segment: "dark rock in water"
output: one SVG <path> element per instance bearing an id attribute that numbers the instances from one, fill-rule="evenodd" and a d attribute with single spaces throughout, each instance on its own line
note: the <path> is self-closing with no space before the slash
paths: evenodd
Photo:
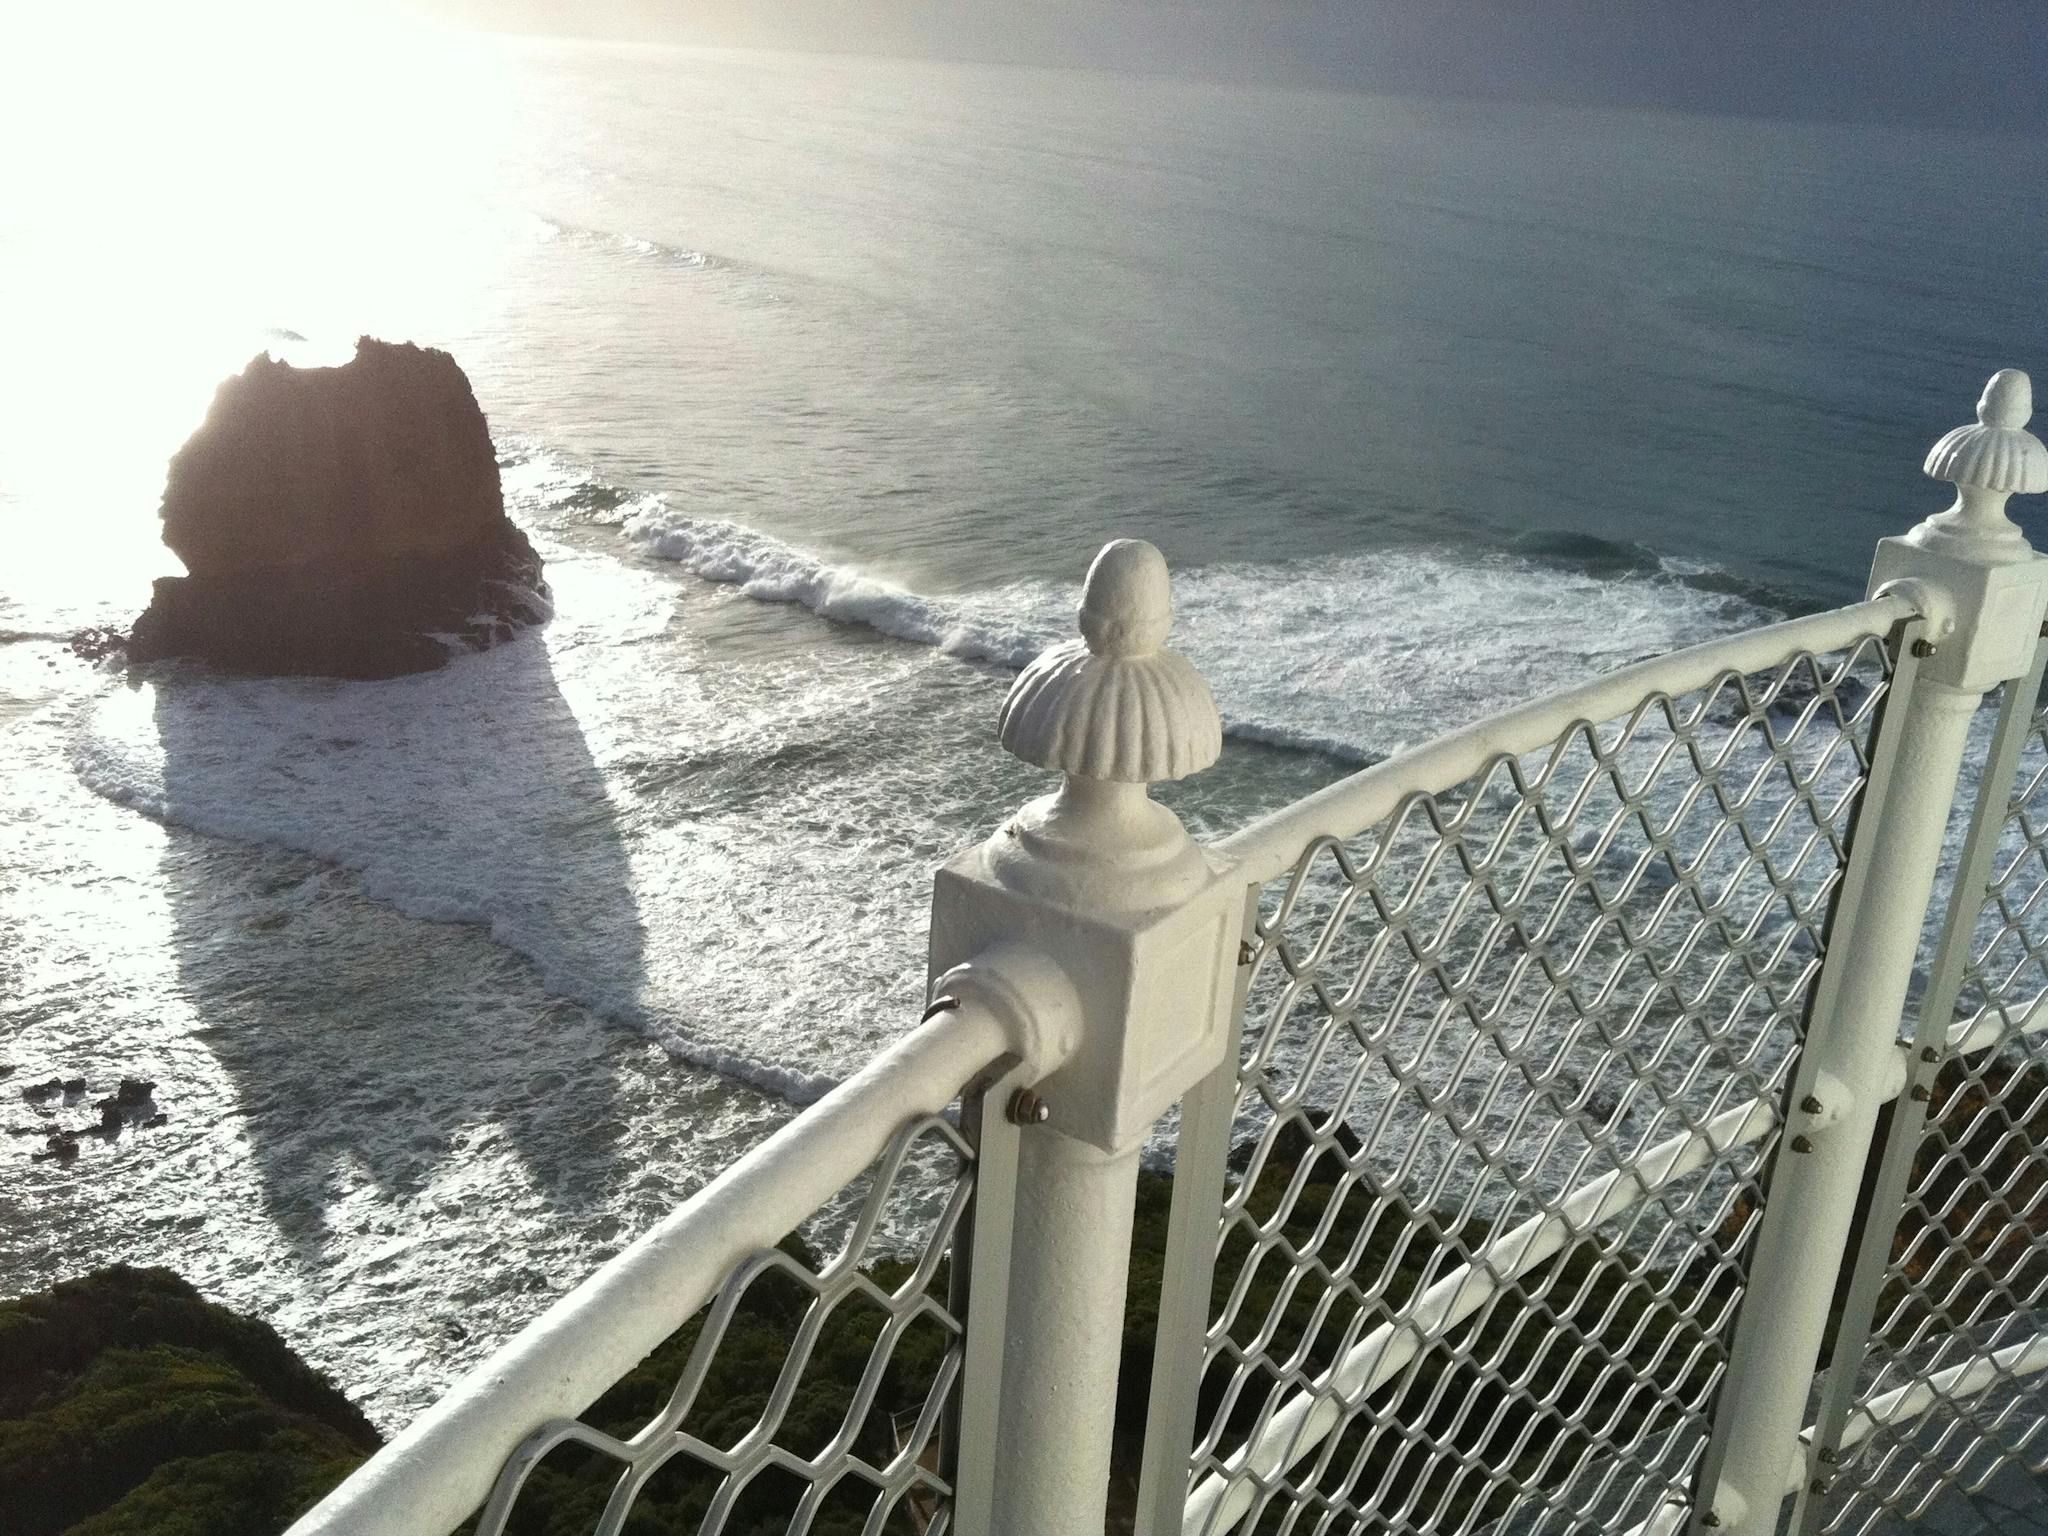
<path id="1" fill-rule="evenodd" d="M 123 1078 L 119 1085 L 115 1099 L 118 1104 L 125 1106 L 139 1105 L 147 1101 L 152 1097 L 155 1086 L 154 1081 L 131 1078 Z"/>
<path id="2" fill-rule="evenodd" d="M 76 631 L 66 643 L 71 653 L 87 661 L 96 662 L 125 651 L 128 644 L 128 637 L 116 630 L 99 625 Z"/>
<path id="3" fill-rule="evenodd" d="M 303 370 L 261 355 L 219 388 L 205 423 L 171 461 L 162 507 L 163 538 L 190 574 L 160 580 L 129 641 L 131 660 L 191 656 L 240 672 L 372 678 L 429 670 L 460 650 L 483 648 L 549 613 L 540 560 L 525 536 L 504 514 L 496 455 L 483 414 L 460 367 L 444 352 L 364 337 L 351 363 Z"/>
<path id="4" fill-rule="evenodd" d="M 60 1095 L 65 1091 L 63 1081 L 54 1077 L 41 1082 L 25 1085 L 21 1091 L 24 1098 L 31 1101 L 36 1101 Z"/>
<path id="5" fill-rule="evenodd" d="M 86 1091 L 87 1081 L 83 1076 L 76 1076 L 62 1080 L 60 1085 L 63 1092 L 68 1095 L 82 1094 Z"/>

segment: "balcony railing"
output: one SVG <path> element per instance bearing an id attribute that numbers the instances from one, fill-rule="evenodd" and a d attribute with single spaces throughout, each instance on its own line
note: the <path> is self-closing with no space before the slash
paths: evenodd
<path id="1" fill-rule="evenodd" d="M 1044 655 L 1018 679 L 1000 722 L 1005 745 L 1063 782 L 940 872 L 932 914 L 932 1009 L 894 1048 L 750 1153 L 503 1348 L 294 1527 L 297 1536 L 594 1530 L 1084 1534 L 1127 1523 L 1143 1535 L 1873 1531 L 2048 1464 L 2048 714 L 2040 704 L 2048 569 L 2003 513 L 2010 494 L 2048 489 L 2026 376 L 2006 371 L 1927 462 L 1957 503 L 1879 548 L 1868 601 L 1626 667 L 1379 763 L 1204 850 L 1145 791 L 1215 760 L 1221 725 L 1203 680 L 1172 651 L 1165 565 L 1148 545 L 1111 544 L 1089 572 L 1078 640 Z M 1173 1127 L 1158 1287 L 1126 1308 L 1143 1151 Z M 1145 1383 L 1130 1338 L 1156 1305 Z M 1947 875 L 1952 811 L 1968 829 Z"/>

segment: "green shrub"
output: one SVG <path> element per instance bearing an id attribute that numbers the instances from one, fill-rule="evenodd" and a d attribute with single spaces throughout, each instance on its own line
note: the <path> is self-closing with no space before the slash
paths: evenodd
<path id="1" fill-rule="evenodd" d="M 377 1448 L 378 1435 L 356 1407 L 295 1355 L 268 1326 L 204 1301 L 189 1284 L 168 1271 L 117 1266 L 0 1306 L 0 1499 L 18 1536 L 273 1536 Z"/>

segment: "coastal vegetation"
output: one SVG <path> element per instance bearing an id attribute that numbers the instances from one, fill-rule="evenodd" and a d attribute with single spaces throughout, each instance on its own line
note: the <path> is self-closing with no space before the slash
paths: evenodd
<path id="1" fill-rule="evenodd" d="M 380 1438 L 365 1417 L 338 1389 L 300 1360 L 269 1326 L 203 1300 L 190 1284 L 167 1270 L 118 1266 L 0 1305 L 0 1501 L 11 1536 L 273 1536 L 377 1447 Z"/>

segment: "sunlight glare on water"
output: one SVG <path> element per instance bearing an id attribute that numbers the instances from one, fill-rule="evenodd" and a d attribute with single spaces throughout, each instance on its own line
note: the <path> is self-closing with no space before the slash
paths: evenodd
<path id="1" fill-rule="evenodd" d="M 434 336 L 466 321 L 489 283 L 497 217 L 475 192 L 507 124 L 492 52 L 457 48 L 422 25 L 370 3 L 277 7 L 236 0 L 185 6 L 43 7 L 8 24 L 21 42 L 0 65 L 0 136 L 31 151 L 0 158 L 0 295 L 6 295 L 8 365 L 0 374 L 0 522 L 14 598 L 135 590 L 139 577 L 176 566 L 154 537 L 165 460 L 200 421 L 215 385 L 264 348 L 302 364 L 344 360 L 356 333 Z"/>

